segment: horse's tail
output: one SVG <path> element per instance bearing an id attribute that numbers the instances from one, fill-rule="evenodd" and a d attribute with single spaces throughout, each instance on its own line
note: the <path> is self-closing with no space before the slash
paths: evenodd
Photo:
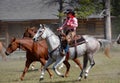
<path id="1" fill-rule="evenodd" d="M 110 57 L 110 48 L 111 42 L 109 40 L 103 39 L 98 39 L 99 42 L 102 49 L 103 48 L 104 49 L 104 53 L 109 59 Z"/>

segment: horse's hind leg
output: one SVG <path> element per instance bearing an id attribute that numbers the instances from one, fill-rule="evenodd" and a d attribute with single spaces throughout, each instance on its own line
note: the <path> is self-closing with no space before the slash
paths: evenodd
<path id="1" fill-rule="evenodd" d="M 78 79 L 80 81 L 83 76 L 84 73 L 87 66 L 88 61 L 88 57 L 86 53 L 83 57 L 83 68 Z"/>
<path id="2" fill-rule="evenodd" d="M 67 69 L 65 75 L 65 77 L 68 77 L 68 73 L 69 73 L 70 66 L 69 62 L 65 60 L 63 63 L 64 63 Z"/>
<path id="3" fill-rule="evenodd" d="M 93 56 L 94 55 L 90 53 L 89 55 L 88 53 L 88 58 L 90 62 L 90 67 L 89 65 L 85 72 L 85 77 L 86 79 L 90 70 L 95 64 Z"/>
<path id="4" fill-rule="evenodd" d="M 73 59 L 73 61 L 78 65 L 81 70 L 83 69 L 81 64 L 78 58 Z"/>
<path id="5" fill-rule="evenodd" d="M 0 52 L 3 60 L 6 61 L 6 56 L 3 51 L 2 49 Z"/>
<path id="6" fill-rule="evenodd" d="M 6 61 L 6 56 L 4 52 L 4 50 L 2 44 L 0 46 L 0 53 L 2 57 L 2 59 Z"/>

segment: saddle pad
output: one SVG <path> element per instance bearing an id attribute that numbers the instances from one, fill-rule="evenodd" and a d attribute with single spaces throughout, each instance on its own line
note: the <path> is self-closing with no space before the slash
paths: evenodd
<path id="1" fill-rule="evenodd" d="M 84 38 L 81 36 L 82 37 L 78 36 L 80 37 L 75 38 L 77 39 L 73 38 L 75 39 L 71 41 L 69 45 L 71 47 L 72 47 L 82 44 L 86 42 Z"/>

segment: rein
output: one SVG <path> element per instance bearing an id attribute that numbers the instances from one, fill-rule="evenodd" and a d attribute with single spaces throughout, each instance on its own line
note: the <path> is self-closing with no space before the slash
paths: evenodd
<path id="1" fill-rule="evenodd" d="M 57 47 L 50 52 L 49 51 L 49 55 L 52 59 L 52 56 L 51 56 L 54 51 L 57 50 L 60 45 L 57 46 Z"/>

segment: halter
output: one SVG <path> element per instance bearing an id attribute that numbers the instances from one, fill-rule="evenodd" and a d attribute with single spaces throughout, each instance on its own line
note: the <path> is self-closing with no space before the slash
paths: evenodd
<path id="1" fill-rule="evenodd" d="M 60 46 L 59 44 L 57 47 L 50 52 L 49 51 L 49 55 L 52 59 L 52 56 L 51 56 L 53 52 L 59 48 Z"/>

